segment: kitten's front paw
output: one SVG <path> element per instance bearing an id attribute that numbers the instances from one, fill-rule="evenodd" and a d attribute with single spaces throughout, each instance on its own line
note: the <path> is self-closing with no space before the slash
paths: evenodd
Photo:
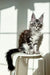
<path id="1" fill-rule="evenodd" d="M 33 51 L 33 54 L 35 54 L 35 51 Z"/>
<path id="2" fill-rule="evenodd" d="M 40 52 L 38 51 L 36 51 L 35 54 L 40 54 Z"/>
<path id="3" fill-rule="evenodd" d="M 35 52 L 32 48 L 30 51 L 30 54 L 35 54 Z"/>

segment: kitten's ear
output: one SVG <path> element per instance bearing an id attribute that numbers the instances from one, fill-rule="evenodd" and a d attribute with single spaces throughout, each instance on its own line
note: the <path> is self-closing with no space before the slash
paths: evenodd
<path id="1" fill-rule="evenodd" d="M 44 14 L 43 13 L 39 19 L 39 20 L 43 25 L 43 18 Z"/>
<path id="2" fill-rule="evenodd" d="M 35 20 L 36 18 L 35 19 L 35 14 L 33 13 L 31 17 L 31 22 Z"/>

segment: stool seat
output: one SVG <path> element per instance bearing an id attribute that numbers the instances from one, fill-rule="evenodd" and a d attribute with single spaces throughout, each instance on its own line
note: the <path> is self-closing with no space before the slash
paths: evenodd
<path id="1" fill-rule="evenodd" d="M 43 56 L 40 54 L 26 54 L 22 53 L 25 55 L 19 55 L 20 57 L 27 58 L 41 58 Z"/>

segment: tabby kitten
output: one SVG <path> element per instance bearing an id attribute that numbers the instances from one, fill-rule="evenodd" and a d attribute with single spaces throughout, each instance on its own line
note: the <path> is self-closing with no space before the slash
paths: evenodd
<path id="1" fill-rule="evenodd" d="M 35 16 L 33 12 L 31 19 L 29 29 L 31 32 L 31 38 L 30 38 L 32 42 L 32 45 L 33 49 L 29 51 L 32 51 L 32 55 L 34 53 L 40 53 L 39 50 L 40 45 L 42 41 L 43 35 L 41 31 L 43 26 L 43 13 L 39 19 L 35 19 L 37 18 Z"/>
<path id="2" fill-rule="evenodd" d="M 24 30 L 21 34 L 19 38 L 19 47 L 17 49 L 13 49 L 9 50 L 6 54 L 6 59 L 8 64 L 8 68 L 11 72 L 12 71 L 16 68 L 13 66 L 13 61 L 11 57 L 11 55 L 17 52 L 21 52 L 29 54 L 39 53 L 39 48 L 42 40 L 42 36 L 43 36 L 41 32 L 41 31 L 43 24 L 43 15 L 40 15 L 42 16 L 38 19 L 36 19 L 34 14 L 33 13 L 31 19 L 30 23 L 29 30 Z"/>

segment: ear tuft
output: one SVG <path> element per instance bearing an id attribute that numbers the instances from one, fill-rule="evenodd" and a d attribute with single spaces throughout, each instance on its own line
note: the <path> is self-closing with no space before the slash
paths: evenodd
<path id="1" fill-rule="evenodd" d="M 36 18 L 35 19 L 35 15 L 36 14 L 32 13 L 31 20 L 31 22 L 35 20 Z"/>
<path id="2" fill-rule="evenodd" d="M 43 25 L 43 19 L 44 15 L 43 13 L 39 19 L 39 20 Z"/>

